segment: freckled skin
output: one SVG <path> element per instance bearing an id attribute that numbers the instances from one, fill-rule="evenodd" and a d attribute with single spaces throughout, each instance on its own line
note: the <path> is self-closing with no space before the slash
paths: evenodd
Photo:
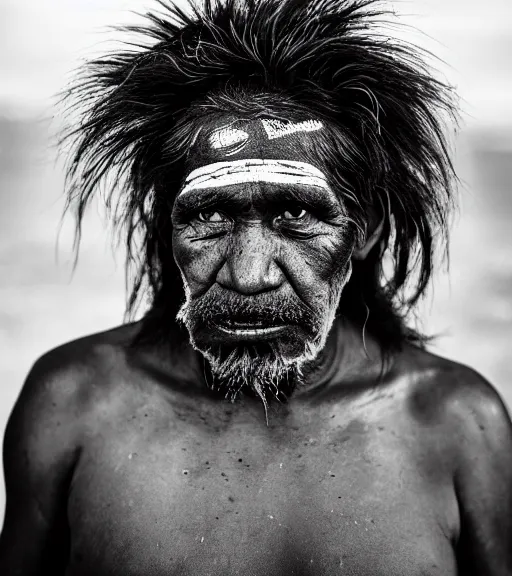
<path id="1" fill-rule="evenodd" d="M 504 576 L 512 574 L 512 423 L 495 389 L 473 371 L 408 345 L 392 357 L 383 377 L 379 345 L 368 334 L 363 347 L 362 328 L 336 317 L 318 363 L 286 403 L 271 403 L 266 424 L 261 401 L 248 395 L 231 404 L 205 386 L 204 359 L 191 345 L 185 329 L 174 325 L 167 343 L 133 346 L 140 322 L 65 344 L 41 357 L 32 368 L 10 418 L 4 441 L 7 506 L 0 542 L 0 575 L 104 576 L 333 576 Z M 265 291 L 293 291 L 327 323 L 336 283 L 347 269 L 346 228 L 341 225 L 342 207 L 333 197 L 330 218 L 303 217 L 297 205 L 271 210 L 282 191 L 278 186 L 256 184 L 239 188 L 234 199 L 221 198 L 229 218 L 219 217 L 187 217 L 177 201 L 173 216 L 175 257 L 192 298 L 206 293 L 214 284 L 247 297 Z M 282 224 L 289 211 L 293 222 Z"/>

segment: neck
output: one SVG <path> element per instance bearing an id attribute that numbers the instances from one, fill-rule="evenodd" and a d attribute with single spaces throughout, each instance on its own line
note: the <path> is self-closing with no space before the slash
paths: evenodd
<path id="1" fill-rule="evenodd" d="M 364 333 L 362 327 L 358 327 L 345 318 L 336 318 L 330 332 L 325 346 L 316 359 L 306 366 L 304 370 L 305 382 L 301 390 L 308 392 L 314 389 L 324 388 L 334 384 L 352 382 L 356 379 L 365 381 L 370 378 L 378 378 L 382 373 L 385 364 L 385 360 L 380 346 L 374 338 Z"/>

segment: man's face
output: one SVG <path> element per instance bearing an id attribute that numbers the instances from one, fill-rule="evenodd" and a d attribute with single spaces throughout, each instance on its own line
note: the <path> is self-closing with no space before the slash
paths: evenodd
<path id="1" fill-rule="evenodd" d="M 193 345 L 209 360 L 217 385 L 224 388 L 227 396 L 233 398 L 245 387 L 251 388 L 263 398 L 270 392 L 277 397 L 291 392 L 305 363 L 315 358 L 324 346 L 340 299 L 342 289 L 350 275 L 354 235 L 343 205 L 328 183 L 323 168 L 305 157 L 304 149 L 311 149 L 323 126 L 318 121 L 288 122 L 261 119 L 243 120 L 225 116 L 202 126 L 190 153 L 187 176 L 173 207 L 173 252 L 185 284 L 186 302 L 177 317 L 186 324 Z"/>

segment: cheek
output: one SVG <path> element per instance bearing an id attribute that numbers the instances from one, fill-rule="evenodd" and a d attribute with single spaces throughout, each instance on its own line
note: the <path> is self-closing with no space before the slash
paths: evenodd
<path id="1" fill-rule="evenodd" d="M 301 298 L 314 308 L 323 312 L 326 304 L 332 297 L 333 293 L 337 292 L 336 287 L 342 283 L 348 269 L 352 251 L 352 242 L 346 233 L 340 232 L 333 234 L 326 234 L 313 239 L 305 243 L 290 244 L 283 249 L 282 256 L 282 261 L 290 281 Z"/>
<path id="2" fill-rule="evenodd" d="M 173 253 L 175 261 L 180 270 L 193 298 L 202 295 L 213 284 L 224 259 L 225 248 L 223 239 L 218 239 L 207 241 L 199 241 L 195 242 L 188 239 L 186 233 L 179 231 L 173 231 Z"/>

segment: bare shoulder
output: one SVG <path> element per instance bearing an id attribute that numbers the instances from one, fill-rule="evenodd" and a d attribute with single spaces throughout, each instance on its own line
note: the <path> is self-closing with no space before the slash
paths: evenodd
<path id="1" fill-rule="evenodd" d="M 394 370 L 397 389 L 401 391 L 401 405 L 408 427 L 409 437 L 414 437 L 420 454 L 430 469 L 444 470 L 452 488 L 456 504 L 457 520 L 453 526 L 459 567 L 463 574 L 503 575 L 512 573 L 512 456 L 512 424 L 508 410 L 496 388 L 476 371 L 467 366 L 441 358 L 421 350 L 409 348 L 398 359 Z"/>
<path id="2" fill-rule="evenodd" d="M 458 526 L 455 539 L 459 568 L 465 574 L 503 575 L 512 573 L 512 450 L 512 424 L 508 410 L 495 387 L 481 375 L 469 367 L 420 351 L 411 353 L 408 359 L 410 371 L 415 374 L 407 396 L 410 413 L 414 415 L 415 422 L 427 424 L 436 442 L 432 446 L 441 446 L 449 464 L 449 468 L 458 510 Z"/>
<path id="3" fill-rule="evenodd" d="M 490 493 L 491 487 L 498 478 L 502 478 L 504 483 L 510 482 L 512 487 L 512 424 L 508 410 L 501 396 L 492 384 L 474 369 L 420 350 L 412 349 L 404 354 L 399 371 L 409 375 L 401 379 L 407 384 L 403 384 L 406 411 L 415 428 L 422 430 L 423 438 L 435 439 L 433 446 L 442 447 L 442 452 L 450 463 L 454 479 L 458 486 L 476 485 Z"/>
<path id="4" fill-rule="evenodd" d="M 475 370 L 467 366 L 435 355 L 424 350 L 412 349 L 404 354 L 399 370 L 410 376 L 406 394 L 408 406 L 413 416 L 420 421 L 437 425 L 445 424 L 453 432 L 457 431 L 461 434 L 477 434 L 486 431 L 490 434 L 497 432 L 505 433 L 510 427 L 510 419 L 508 411 L 499 393 L 491 383 Z"/>
<path id="5" fill-rule="evenodd" d="M 49 351 L 35 362 L 26 379 L 8 421 L 3 442 L 3 451 L 6 504 L 4 523 L 0 537 L 0 561 L 2 573 L 35 573 L 36 568 L 45 573 L 63 573 L 66 560 L 65 550 L 69 539 L 67 519 L 67 496 L 74 471 L 81 455 L 91 418 L 113 379 L 110 375 L 122 365 L 125 345 L 129 340 L 130 326 L 73 341 Z M 26 553 L 26 541 L 30 541 L 31 553 Z"/>
<path id="6" fill-rule="evenodd" d="M 4 442 L 4 455 L 8 459 L 12 448 L 15 458 L 20 447 L 30 443 L 32 449 L 46 453 L 61 449 L 67 451 L 72 449 L 72 445 L 78 442 L 81 427 L 90 412 L 101 398 L 112 379 L 111 374 L 122 367 L 128 344 L 134 329 L 133 325 L 125 325 L 106 332 L 95 334 L 69 342 L 49 351 L 36 360 L 29 372 L 9 419 Z"/>
<path id="7" fill-rule="evenodd" d="M 77 339 L 52 349 L 36 360 L 26 379 L 9 421 L 6 439 L 21 435 L 33 438 L 48 438 L 48 450 L 57 447 L 60 442 L 80 443 L 81 437 L 88 435 L 104 423 L 123 416 L 152 397 L 158 402 L 164 397 L 170 399 L 170 391 L 194 376 L 188 361 L 187 352 L 178 339 L 174 339 L 164 345 L 150 344 L 141 344 L 137 338 L 141 329 L 141 322 L 135 322 Z"/>
<path id="8" fill-rule="evenodd" d="M 93 399 L 94 391 L 109 380 L 107 376 L 117 369 L 121 370 L 129 349 L 130 342 L 136 328 L 135 324 L 130 324 L 117 327 L 113 329 L 83 337 L 69 342 L 50 350 L 36 360 L 29 373 L 22 391 L 22 395 L 36 395 L 42 400 L 46 397 L 62 407 L 68 404 L 74 404 L 82 408 L 86 408 L 87 403 Z"/>

